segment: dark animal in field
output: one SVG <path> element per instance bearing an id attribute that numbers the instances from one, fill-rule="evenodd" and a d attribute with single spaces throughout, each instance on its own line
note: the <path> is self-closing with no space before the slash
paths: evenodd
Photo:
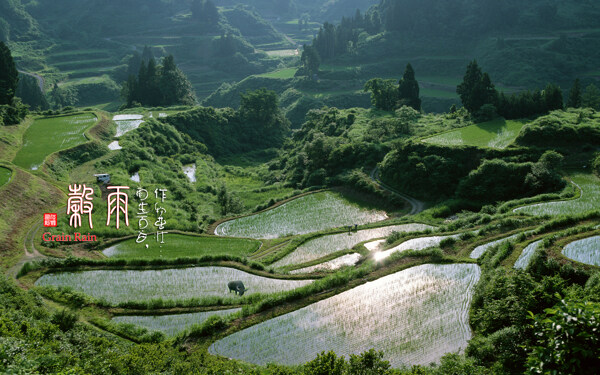
<path id="1" fill-rule="evenodd" d="M 230 281 L 228 284 L 229 292 L 234 291 L 236 294 L 243 295 L 245 291 L 249 290 L 248 289 L 244 287 L 244 285 L 242 281 Z"/>

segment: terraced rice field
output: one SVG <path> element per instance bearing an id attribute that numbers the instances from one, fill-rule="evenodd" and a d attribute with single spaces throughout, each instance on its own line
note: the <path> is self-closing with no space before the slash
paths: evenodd
<path id="1" fill-rule="evenodd" d="M 480 257 L 490 248 L 497 245 L 500 245 L 501 243 L 514 241 L 520 234 L 520 233 L 514 235 L 496 240 L 476 247 L 471 253 L 470 256 L 473 259 L 477 259 Z"/>
<path id="2" fill-rule="evenodd" d="M 211 296 L 236 298 L 228 289 L 227 285 L 229 281 L 238 280 L 242 281 L 248 290 L 247 294 L 258 293 L 271 293 L 289 290 L 309 284 L 313 280 L 285 280 L 273 279 L 254 275 L 236 269 L 223 267 L 193 267 L 195 268 L 154 270 L 99 270 L 46 274 L 36 281 L 36 285 L 48 285 L 60 287 L 69 287 L 99 299 L 104 299 L 112 304 L 116 304 L 129 301 L 148 301 L 160 298 L 167 300 L 181 300 Z"/>
<path id="3" fill-rule="evenodd" d="M 317 271 L 329 271 L 336 270 L 342 267 L 347 266 L 353 266 L 360 260 L 362 256 L 356 252 L 351 254 L 347 254 L 329 261 L 312 266 L 299 269 L 291 271 L 290 274 L 294 274 L 309 273 Z"/>
<path id="4" fill-rule="evenodd" d="M 544 215 L 574 215 L 598 209 L 600 200 L 600 180 L 592 174 L 577 173 L 570 176 L 572 180 L 581 190 L 581 196 L 576 199 L 542 203 L 521 207 L 514 210 L 515 213 L 521 213 L 539 216 Z"/>
<path id="5" fill-rule="evenodd" d="M 113 120 L 117 124 L 117 128 L 115 137 L 119 137 L 126 133 L 139 127 L 143 122 L 143 115 L 127 114 L 123 114 L 119 115 L 114 115 Z"/>
<path id="6" fill-rule="evenodd" d="M 423 250 L 429 248 L 438 246 L 444 239 L 449 238 L 459 238 L 460 234 L 454 234 L 456 235 L 443 236 L 439 236 L 423 237 L 411 239 L 404 242 L 390 249 L 384 251 L 376 252 L 374 256 L 376 260 L 381 260 L 386 258 L 396 252 L 400 252 L 408 250 Z M 374 244 L 367 244 L 370 246 L 375 245 Z"/>
<path id="7" fill-rule="evenodd" d="M 168 336 L 174 336 L 190 328 L 191 326 L 201 324 L 211 316 L 226 316 L 241 310 L 240 308 L 232 309 L 212 311 L 192 313 L 182 314 L 177 314 L 154 316 L 118 316 L 113 318 L 112 321 L 118 323 L 126 323 L 140 326 L 152 331 L 160 331 L 164 333 Z"/>
<path id="8" fill-rule="evenodd" d="M 562 252 L 564 256 L 579 262 L 591 265 L 600 266 L 600 236 L 595 236 L 572 242 L 565 247 Z"/>
<path id="9" fill-rule="evenodd" d="M 194 236 L 175 234 L 171 233 L 164 236 L 164 244 L 146 241 L 148 248 L 143 244 L 136 243 L 135 239 L 125 240 L 105 249 L 102 253 L 108 257 L 112 257 L 122 259 L 172 259 L 186 257 L 200 257 L 206 255 L 230 255 L 244 257 L 257 250 L 261 245 L 259 241 L 249 239 L 227 238 L 212 236 Z"/>
<path id="10" fill-rule="evenodd" d="M 447 146 L 464 145 L 502 149 L 514 142 L 523 126 L 527 123 L 523 120 L 505 120 L 500 118 L 488 122 L 472 125 L 449 132 L 423 139 L 423 142 Z"/>
<path id="11" fill-rule="evenodd" d="M 261 213 L 232 220 L 220 224 L 216 229 L 216 235 L 227 236 L 270 239 L 290 235 L 310 233 L 329 228 L 357 224 L 364 224 L 384 220 L 387 216 L 384 211 L 368 210 L 347 200 L 338 193 L 328 191 L 308 195 L 292 200 L 282 205 Z"/>
<path id="12" fill-rule="evenodd" d="M 300 264 L 318 259 L 344 249 L 350 249 L 361 242 L 376 238 L 386 237 L 395 232 L 412 232 L 423 231 L 429 229 L 434 229 L 434 227 L 423 224 L 404 224 L 371 229 L 360 230 L 356 232 L 343 233 L 323 236 L 309 241 L 301 245 L 293 252 L 272 265 L 277 268 L 294 264 Z"/>
<path id="13" fill-rule="evenodd" d="M 195 183 L 196 181 L 196 164 L 191 164 L 193 165 L 187 165 L 182 167 L 184 173 L 191 183 Z"/>
<path id="14" fill-rule="evenodd" d="M 10 181 L 12 175 L 12 171 L 9 169 L 4 167 L 0 167 L 0 187 L 4 185 Z"/>
<path id="15" fill-rule="evenodd" d="M 472 335 L 468 322 L 469 307 L 474 287 L 481 274 L 480 268 L 473 264 L 434 265 L 428 264 L 411 268 L 376 280 L 295 311 L 258 324 L 217 341 L 208 349 L 211 353 L 263 365 L 270 362 L 294 365 L 314 359 L 319 352 L 332 350 L 342 357 L 361 353 L 371 348 L 384 351 L 384 359 L 389 361 L 393 367 L 416 364 L 428 364 L 439 360 L 443 354 L 464 349 Z"/>
<path id="16" fill-rule="evenodd" d="M 542 243 L 542 239 L 537 241 L 533 242 L 526 247 L 525 247 L 523 251 L 515 263 L 513 268 L 521 269 L 525 269 L 528 265 L 535 252 L 539 247 Z"/>
<path id="17" fill-rule="evenodd" d="M 27 130 L 23 137 L 23 146 L 16 155 L 13 163 L 23 168 L 35 170 L 40 166 L 48 155 L 57 151 L 73 147 L 86 142 L 87 140 L 84 133 L 87 129 L 96 123 L 97 119 L 95 115 L 91 113 L 77 115 L 36 119 Z"/>

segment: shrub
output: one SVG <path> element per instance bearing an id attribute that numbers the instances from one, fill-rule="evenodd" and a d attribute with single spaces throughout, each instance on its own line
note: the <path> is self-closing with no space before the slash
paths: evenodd
<path id="1" fill-rule="evenodd" d="M 76 314 L 66 309 L 63 309 L 53 314 L 51 318 L 51 322 L 56 325 L 64 332 L 65 332 L 73 328 L 78 319 Z"/>

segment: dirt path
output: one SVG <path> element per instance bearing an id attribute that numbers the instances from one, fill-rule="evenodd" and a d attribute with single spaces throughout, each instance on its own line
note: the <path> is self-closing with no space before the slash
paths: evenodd
<path id="1" fill-rule="evenodd" d="M 36 78 L 39 87 L 41 92 L 44 93 L 44 87 L 45 81 L 43 77 L 37 74 L 33 73 L 31 73 L 19 70 L 18 72 L 22 74 L 28 75 L 33 77 Z"/>
<path id="2" fill-rule="evenodd" d="M 419 213 L 424 210 L 424 202 L 418 200 L 398 191 L 395 189 L 390 187 L 381 181 L 379 177 L 379 171 L 378 167 L 375 167 L 370 174 L 370 178 L 376 183 L 383 189 L 392 193 L 400 197 L 408 202 L 411 206 L 411 210 L 408 215 L 414 215 Z"/>

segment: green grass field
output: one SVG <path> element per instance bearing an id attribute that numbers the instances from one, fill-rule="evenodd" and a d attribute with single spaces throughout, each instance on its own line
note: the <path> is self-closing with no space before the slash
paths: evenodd
<path id="1" fill-rule="evenodd" d="M 576 261 L 587 264 L 598 266 L 600 266 L 600 236 L 595 236 L 575 241 L 569 244 L 564 248 L 562 253 L 567 257 Z"/>
<path id="2" fill-rule="evenodd" d="M 259 75 L 259 77 L 273 78 L 286 79 L 293 78 L 297 70 L 297 68 L 287 68 L 283 69 L 267 73 Z M 292 51 L 293 53 L 293 50 L 285 50 L 288 51 Z"/>
<path id="3" fill-rule="evenodd" d="M 385 212 L 372 209 L 367 209 L 347 200 L 339 193 L 327 191 L 300 197 L 275 208 L 261 213 L 224 222 L 217 227 L 216 231 L 217 235 L 254 238 L 275 238 L 288 235 L 309 233 L 329 228 L 357 224 L 363 224 L 387 219 Z"/>
<path id="4" fill-rule="evenodd" d="M 311 261 L 345 249 L 350 249 L 359 243 L 367 240 L 389 236 L 392 232 L 409 232 L 422 231 L 428 229 L 433 229 L 433 227 L 423 224 L 406 224 L 404 225 L 397 225 L 371 229 L 360 230 L 356 232 L 343 233 L 319 237 L 309 241 L 301 245 L 291 253 L 273 264 L 277 268 L 289 265 L 303 263 Z"/>
<path id="5" fill-rule="evenodd" d="M 87 141 L 83 133 L 97 121 L 96 116 L 91 113 L 70 116 L 36 119 L 24 134 L 23 146 L 19 151 L 13 161 L 13 163 L 26 169 L 37 169 L 43 162 L 46 157 L 54 152 L 76 146 Z"/>
<path id="6" fill-rule="evenodd" d="M 242 281 L 248 290 L 244 296 L 256 293 L 272 293 L 294 289 L 309 284 L 313 280 L 286 280 L 274 279 L 258 276 L 232 268 L 212 267 L 198 267 L 179 269 L 149 270 L 96 270 L 77 272 L 67 272 L 47 274 L 36 281 L 36 285 L 50 285 L 60 287 L 70 287 L 93 297 L 105 300 L 114 304 L 130 301 L 148 301 L 161 298 L 165 300 L 183 300 L 192 298 L 213 297 L 222 297 L 240 298 L 229 292 L 227 285 L 229 281 L 238 280 Z"/>
<path id="7" fill-rule="evenodd" d="M 241 310 L 239 307 L 235 309 L 230 309 L 202 312 L 182 314 L 177 314 L 154 316 L 150 315 L 136 316 L 118 316 L 113 318 L 112 321 L 118 323 L 124 323 L 137 325 L 152 331 L 160 331 L 164 333 L 168 336 L 174 336 L 188 329 L 192 326 L 201 324 L 211 316 L 226 316 Z"/>
<path id="8" fill-rule="evenodd" d="M 139 244 L 133 239 L 123 241 L 104 250 L 103 254 L 109 257 L 124 259 L 173 259 L 183 257 L 200 257 L 206 255 L 221 255 L 225 254 L 230 255 L 244 257 L 257 250 L 260 246 L 260 242 L 255 240 L 217 237 L 208 237 L 192 236 L 176 234 L 167 234 L 164 238 L 165 244 L 161 245 L 155 241 L 144 241 L 150 245 L 147 249 L 144 244 Z"/>
<path id="9" fill-rule="evenodd" d="M 598 202 L 600 202 L 600 180 L 592 174 L 576 173 L 569 176 L 583 191 L 581 197 L 576 199 L 535 204 L 518 208 L 513 211 L 516 213 L 522 213 L 534 215 L 574 215 L 598 209 Z"/>
<path id="10" fill-rule="evenodd" d="M 297 365 L 315 358 L 319 352 L 333 350 L 339 356 L 361 353 L 372 348 L 383 351 L 385 359 L 394 367 L 417 364 L 427 364 L 438 361 L 443 354 L 464 349 L 472 335 L 469 325 L 469 306 L 474 287 L 480 277 L 481 272 L 479 266 L 471 264 L 434 265 L 428 264 L 411 268 L 376 280 L 287 314 L 274 318 L 233 334 L 215 342 L 209 349 L 211 353 L 263 365 L 270 362 L 292 365 Z"/>
<path id="11" fill-rule="evenodd" d="M 0 167 L 0 187 L 9 182 L 11 178 L 12 172 L 10 169 L 4 167 Z"/>
<path id="12" fill-rule="evenodd" d="M 482 147 L 488 147 L 500 149 L 505 148 L 515 140 L 523 126 L 526 124 L 526 120 L 505 120 L 500 117 L 495 120 L 479 124 L 472 125 L 459 129 L 427 138 L 423 139 L 424 142 L 448 146 L 461 145 L 466 145 Z"/>

